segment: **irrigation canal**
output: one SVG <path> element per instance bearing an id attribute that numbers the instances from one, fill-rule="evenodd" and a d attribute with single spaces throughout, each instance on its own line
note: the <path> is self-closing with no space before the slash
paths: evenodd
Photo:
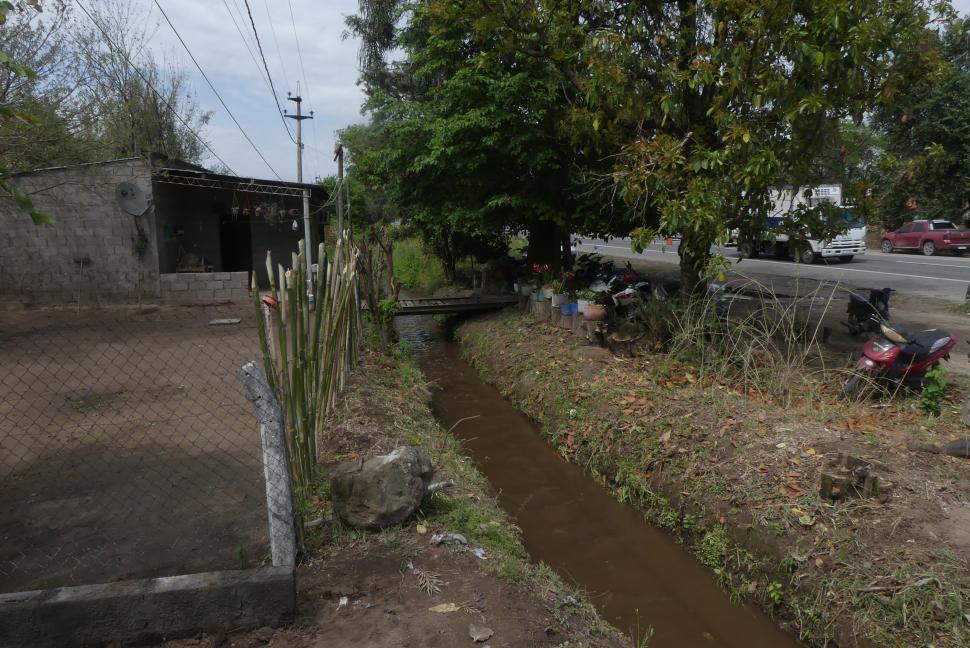
<path id="1" fill-rule="evenodd" d="M 772 620 L 752 606 L 734 604 L 715 583 L 711 574 L 669 536 L 646 523 L 639 512 L 615 500 L 608 492 L 585 475 L 580 467 L 566 462 L 544 440 L 534 423 L 503 398 L 497 390 L 485 384 L 461 357 L 456 343 L 445 340 L 431 316 L 399 317 L 395 322 L 401 337 L 415 346 L 417 358 L 427 377 L 436 383 L 432 406 L 441 423 L 463 441 L 465 447 L 498 494 L 501 506 L 514 517 L 523 532 L 525 545 L 533 559 L 548 564 L 566 581 L 588 593 L 592 602 L 614 626 L 635 636 L 651 626 L 654 632 L 651 647 L 793 647 L 801 645 L 779 629 Z"/>

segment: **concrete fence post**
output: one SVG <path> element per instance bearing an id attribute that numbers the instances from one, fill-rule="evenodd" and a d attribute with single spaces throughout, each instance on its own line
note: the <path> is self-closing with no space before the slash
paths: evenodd
<path id="1" fill-rule="evenodd" d="M 294 508 L 287 457 L 287 449 L 282 409 L 260 367 L 253 361 L 235 371 L 246 390 L 248 399 L 253 406 L 260 425 L 272 561 L 274 566 L 295 566 L 297 546 Z"/>

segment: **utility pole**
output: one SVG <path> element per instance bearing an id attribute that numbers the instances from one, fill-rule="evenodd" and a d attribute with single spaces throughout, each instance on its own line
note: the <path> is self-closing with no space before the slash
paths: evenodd
<path id="1" fill-rule="evenodd" d="M 309 193 L 308 189 L 303 189 L 303 206 L 306 267 L 309 300 L 312 305 L 314 297 L 312 288 L 313 284 L 312 261 L 312 243 L 309 208 Z M 286 117 L 296 121 L 297 169 L 297 179 L 299 183 L 303 183 L 302 159 L 303 155 L 302 130 L 302 120 L 313 118 L 313 111 L 308 115 L 303 115 L 301 111 L 302 98 L 299 94 L 291 97 L 288 92 L 288 99 L 296 104 L 296 115 L 286 114 Z"/>

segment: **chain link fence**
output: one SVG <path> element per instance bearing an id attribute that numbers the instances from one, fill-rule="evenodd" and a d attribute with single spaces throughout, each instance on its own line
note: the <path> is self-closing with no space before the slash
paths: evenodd
<path id="1" fill-rule="evenodd" d="M 0 312 L 0 504 L 0 592 L 8 592 L 258 566 L 270 564 L 264 474 L 259 425 L 235 370 L 259 356 L 255 317 L 249 304 L 231 306 L 122 308 L 105 310 L 29 309 Z"/>

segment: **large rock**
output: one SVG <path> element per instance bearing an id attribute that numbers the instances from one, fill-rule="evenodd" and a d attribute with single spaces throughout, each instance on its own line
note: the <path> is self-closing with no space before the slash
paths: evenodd
<path id="1" fill-rule="evenodd" d="M 398 447 L 389 454 L 340 464 L 333 470 L 331 478 L 331 494 L 334 510 L 339 519 L 350 526 L 372 529 L 377 529 L 401 523 L 411 515 L 420 504 L 431 482 L 434 472 L 429 458 L 419 449 L 412 447 Z"/>

